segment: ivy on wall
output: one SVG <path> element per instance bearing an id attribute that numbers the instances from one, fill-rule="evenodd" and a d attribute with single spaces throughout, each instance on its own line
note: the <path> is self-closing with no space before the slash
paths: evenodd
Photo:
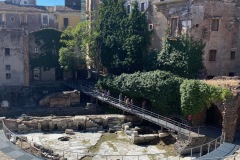
<path id="1" fill-rule="evenodd" d="M 180 87 L 181 101 L 181 106 L 182 112 L 185 116 L 186 115 L 192 114 L 193 115 L 198 113 L 202 111 L 207 108 L 211 107 L 211 104 L 227 101 L 225 100 L 233 97 L 233 93 L 229 90 L 221 87 L 212 86 L 201 82 L 198 80 L 184 80 Z"/>
<path id="2" fill-rule="evenodd" d="M 211 104 L 225 101 L 226 99 L 234 97 L 230 90 L 219 87 L 211 86 L 207 84 L 203 83 L 198 80 L 189 80 L 181 78 L 169 72 L 157 70 L 156 71 L 144 72 L 138 72 L 131 74 L 122 74 L 119 76 L 114 76 L 105 78 L 98 82 L 98 86 L 105 89 L 109 89 L 113 93 L 122 93 L 132 98 L 144 98 L 150 100 L 153 106 L 159 110 L 162 115 L 172 114 L 193 115 L 198 113 L 202 111 L 206 108 L 211 106 Z"/>
<path id="3" fill-rule="evenodd" d="M 60 40 L 61 34 L 61 32 L 54 29 L 42 29 L 42 30 L 35 32 L 32 33 L 35 39 L 35 42 L 36 44 L 39 48 L 39 54 L 32 57 L 30 57 L 30 62 L 31 68 L 41 67 L 45 70 L 48 70 L 52 68 L 59 68 L 59 61 L 58 63 L 59 55 L 59 50 L 61 46 Z"/>

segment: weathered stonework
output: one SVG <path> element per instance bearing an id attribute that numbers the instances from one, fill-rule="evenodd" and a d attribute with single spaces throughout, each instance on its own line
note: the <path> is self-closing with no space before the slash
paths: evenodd
<path id="1" fill-rule="evenodd" d="M 28 74 L 28 70 L 26 70 L 28 61 L 27 62 L 28 57 L 28 53 L 26 51 L 24 47 L 26 42 L 26 38 L 24 32 L 22 31 L 2 31 L 0 29 L 0 67 L 0 73 L 1 71 L 0 78 L 0 85 L 7 86 L 17 86 L 28 85 L 28 81 L 26 77 Z"/>
<path id="2" fill-rule="evenodd" d="M 74 91 L 66 91 L 58 93 L 54 93 L 47 96 L 43 98 L 39 101 L 39 105 L 42 106 L 59 107 L 64 107 L 73 105 L 80 104 L 80 92 L 76 90 Z"/>
<path id="3" fill-rule="evenodd" d="M 203 61 L 206 68 L 208 76 L 240 75 L 240 37 L 239 26 L 240 9 L 236 6 L 239 5 L 239 1 L 227 0 L 229 1 L 224 0 L 220 1 L 214 0 L 193 0 L 192 2 L 185 0 L 175 0 L 167 1 L 153 0 L 150 4 L 148 11 L 148 23 L 153 25 L 154 34 L 152 35 L 151 48 L 160 50 L 162 43 L 162 38 L 165 37 L 167 30 L 170 37 L 173 38 L 178 36 L 182 33 L 186 33 L 187 32 L 195 38 L 198 39 L 202 39 L 206 44 L 204 51 Z M 218 19 L 219 23 L 217 29 L 213 30 L 211 27 L 214 19 Z M 214 59 L 210 59 L 210 50 L 216 50 L 216 55 L 212 57 Z"/>
<path id="4" fill-rule="evenodd" d="M 225 140 L 228 142 L 233 142 L 233 141 L 235 137 L 236 128 L 237 124 L 238 116 L 238 110 L 240 102 L 240 97 L 239 95 L 234 98 L 235 99 L 229 100 L 226 101 L 226 102 L 219 105 L 218 106 L 219 109 L 222 113 L 223 117 L 222 130 L 224 134 L 225 132 Z"/>
<path id="5" fill-rule="evenodd" d="M 93 131 L 93 128 L 96 132 L 99 129 L 100 125 L 104 128 L 109 128 L 114 124 L 117 120 L 120 126 L 120 129 L 122 124 L 128 121 L 136 122 L 140 120 L 136 118 L 131 116 L 113 115 L 91 115 L 87 116 L 72 116 L 74 117 L 69 116 L 55 117 L 56 116 L 42 117 L 27 117 L 25 116 L 19 119 L 8 119 L 4 120 L 5 125 L 12 131 L 17 132 L 23 133 L 27 132 L 44 131 L 65 131 L 66 129 L 81 130 L 86 130 Z M 112 121 L 114 120 L 115 122 Z"/>

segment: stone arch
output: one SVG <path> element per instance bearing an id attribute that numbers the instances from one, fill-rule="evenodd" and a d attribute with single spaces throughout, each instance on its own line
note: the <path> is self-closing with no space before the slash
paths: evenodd
<path id="1" fill-rule="evenodd" d="M 213 126 L 218 128 L 222 128 L 222 124 L 223 118 L 221 110 L 217 107 L 217 105 L 212 104 L 211 107 L 206 110 L 206 117 L 205 124 L 208 125 Z"/>

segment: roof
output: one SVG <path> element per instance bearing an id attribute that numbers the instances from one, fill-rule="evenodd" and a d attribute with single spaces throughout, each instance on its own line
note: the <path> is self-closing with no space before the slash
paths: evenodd
<path id="1" fill-rule="evenodd" d="M 75 13 L 73 12 L 78 13 L 82 11 L 74 9 L 64 6 L 25 6 L 13 4 L 5 2 L 0 2 L 0 11 L 4 11 L 19 12 L 46 12 L 44 13 L 49 12 L 56 12 L 73 13 Z"/>
<path id="2" fill-rule="evenodd" d="M 54 8 L 56 13 L 57 12 L 80 12 L 82 11 L 74 9 L 64 6 L 56 6 Z"/>
<path id="3" fill-rule="evenodd" d="M 13 4 L 8 3 L 4 2 L 0 2 L 0 11 L 6 11 L 21 12 L 46 12 L 47 8 L 43 6 L 24 6 Z"/>

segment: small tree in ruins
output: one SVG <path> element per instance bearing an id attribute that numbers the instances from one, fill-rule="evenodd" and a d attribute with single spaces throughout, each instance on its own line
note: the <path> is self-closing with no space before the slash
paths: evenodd
<path id="1" fill-rule="evenodd" d="M 181 35 L 181 36 L 174 39 L 165 38 L 163 42 L 162 49 L 159 53 L 158 55 L 159 69 L 162 70 L 169 71 L 173 73 L 182 77 L 189 78 L 197 78 L 200 70 L 203 69 L 203 50 L 205 46 L 205 45 L 202 40 L 195 40 L 191 37 L 188 35 Z"/>

